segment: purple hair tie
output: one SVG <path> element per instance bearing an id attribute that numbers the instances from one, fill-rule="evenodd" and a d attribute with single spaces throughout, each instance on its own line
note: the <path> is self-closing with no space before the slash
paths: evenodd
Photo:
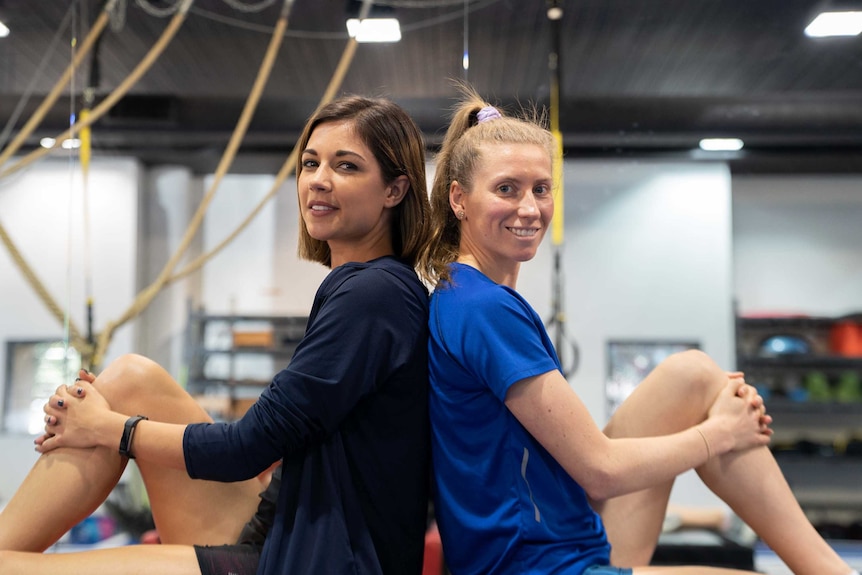
<path id="1" fill-rule="evenodd" d="M 502 118 L 502 116 L 496 108 L 492 106 L 486 106 L 480 110 L 477 114 L 477 123 L 481 123 L 490 120 Z"/>

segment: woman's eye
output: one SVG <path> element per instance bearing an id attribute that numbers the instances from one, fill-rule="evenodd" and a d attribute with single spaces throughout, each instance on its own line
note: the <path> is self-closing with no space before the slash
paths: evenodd
<path id="1" fill-rule="evenodd" d="M 512 186 L 507 184 L 503 184 L 498 187 L 498 191 L 503 194 L 509 194 L 513 191 L 513 187 Z"/>
<path id="2" fill-rule="evenodd" d="M 315 160 L 309 159 L 307 159 L 302 161 L 302 168 L 305 169 L 312 168 L 316 167 L 317 163 Z"/>
<path id="3" fill-rule="evenodd" d="M 348 170 L 356 170 L 357 166 L 354 164 L 350 162 L 342 162 L 342 163 L 338 165 L 343 169 Z"/>
<path id="4" fill-rule="evenodd" d="M 534 194 L 538 195 L 542 195 L 550 193 L 551 189 L 550 186 L 542 185 L 535 187 L 534 190 Z"/>

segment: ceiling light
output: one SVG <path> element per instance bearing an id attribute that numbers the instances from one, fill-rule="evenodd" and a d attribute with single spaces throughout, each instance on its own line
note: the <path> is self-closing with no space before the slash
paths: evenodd
<path id="1" fill-rule="evenodd" d="M 352 18 L 347 20 L 347 27 L 349 36 L 356 39 L 359 43 L 376 42 L 397 42 L 401 40 L 401 35 L 399 21 L 395 18 L 366 18 L 361 20 Z"/>
<path id="2" fill-rule="evenodd" d="M 10 33 L 10 31 L 8 27 L 1 21 L 0 22 L 0 38 L 2 38 L 7 37 Z"/>
<path id="3" fill-rule="evenodd" d="M 744 143 L 741 139 L 735 138 L 706 138 L 699 141 L 699 146 L 702 150 L 709 151 L 737 151 L 743 148 Z"/>
<path id="4" fill-rule="evenodd" d="M 81 144 L 80 140 L 76 138 L 65 139 L 61 144 L 62 149 L 75 149 L 80 148 Z M 50 149 L 56 146 L 56 139 L 49 137 L 45 137 L 40 140 L 40 145 L 44 148 Z"/>
<path id="5" fill-rule="evenodd" d="M 810 37 L 847 36 L 855 36 L 862 33 L 862 11 L 846 11 L 842 12 L 824 12 L 818 15 L 805 29 L 805 34 Z"/>
<path id="6" fill-rule="evenodd" d="M 560 20 L 563 16 L 563 9 L 560 7 L 555 5 L 547 9 L 547 15 L 548 19 L 553 21 Z"/>

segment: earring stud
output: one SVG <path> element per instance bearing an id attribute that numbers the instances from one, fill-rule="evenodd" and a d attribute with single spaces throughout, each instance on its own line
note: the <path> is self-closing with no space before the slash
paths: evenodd
<path id="1" fill-rule="evenodd" d="M 462 210 L 457 212 L 456 216 L 458 220 L 463 220 L 465 216 L 465 212 Z"/>

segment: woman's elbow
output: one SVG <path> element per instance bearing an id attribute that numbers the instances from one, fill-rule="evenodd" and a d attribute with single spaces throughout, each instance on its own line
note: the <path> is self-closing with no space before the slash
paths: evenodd
<path id="1" fill-rule="evenodd" d="M 607 469 L 597 468 L 590 471 L 587 476 L 578 481 L 590 499 L 594 501 L 603 501 L 618 495 L 617 481 L 615 475 Z"/>

